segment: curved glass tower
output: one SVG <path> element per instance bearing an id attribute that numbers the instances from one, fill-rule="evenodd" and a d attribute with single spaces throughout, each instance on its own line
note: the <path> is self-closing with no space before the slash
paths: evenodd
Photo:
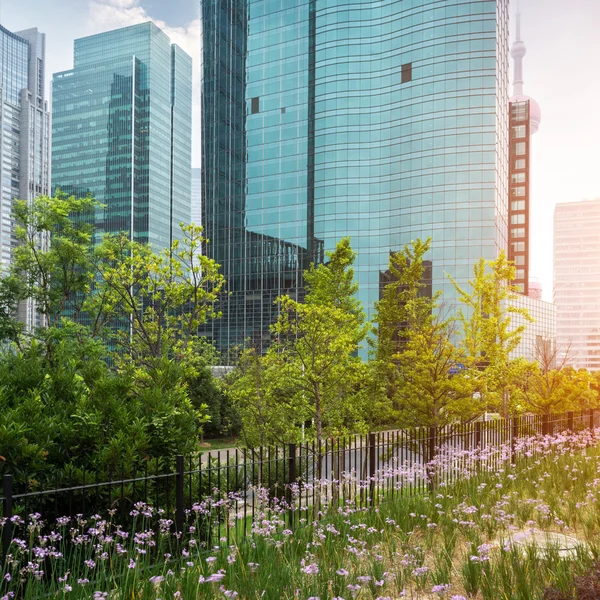
<path id="1" fill-rule="evenodd" d="M 433 289 L 442 289 L 447 301 L 455 296 L 446 273 L 465 285 L 478 258 L 492 259 L 507 246 L 508 0 L 467 1 L 463 0 L 302 0 L 291 2 L 256 0 L 203 0 L 203 207 L 210 254 L 221 263 L 232 293 L 224 305 L 224 316 L 212 332 L 222 350 L 250 338 L 255 345 L 269 340 L 268 327 L 275 317 L 273 301 L 282 292 L 302 297 L 302 270 L 312 261 L 318 261 L 342 236 L 350 236 L 358 256 L 356 266 L 360 299 L 371 316 L 391 253 L 416 238 L 433 238 L 431 254 Z"/>

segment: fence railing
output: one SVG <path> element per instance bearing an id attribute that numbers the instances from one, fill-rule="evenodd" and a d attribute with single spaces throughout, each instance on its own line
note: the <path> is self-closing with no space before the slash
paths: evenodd
<path id="1" fill-rule="evenodd" d="M 42 513 L 45 518 L 97 513 L 118 518 L 122 527 L 128 523 L 138 502 L 162 507 L 164 519 L 171 518 L 177 531 L 184 532 L 191 509 L 204 502 L 228 498 L 227 506 L 211 524 L 209 535 L 228 536 L 231 524 L 228 511 L 234 511 L 236 526 L 244 536 L 264 503 L 264 495 L 288 507 L 287 518 L 291 528 L 304 519 L 315 518 L 315 508 L 332 505 L 362 507 L 378 502 L 423 493 L 435 486 L 452 484 L 462 476 L 471 453 L 478 452 L 481 468 L 497 470 L 506 460 L 515 461 L 519 439 L 568 431 L 574 432 L 600 426 L 600 411 L 590 410 L 543 416 L 527 416 L 437 427 L 396 430 L 326 439 L 320 449 L 312 442 L 249 450 L 241 449 L 206 452 L 194 457 L 176 456 L 165 469 L 149 473 L 148 466 L 130 476 L 111 476 L 104 482 L 83 473 L 80 482 L 70 477 L 66 485 L 53 486 L 44 481 L 15 481 L 12 474 L 4 474 L 2 484 L 2 518 L 6 519 L 2 532 L 3 555 L 11 543 L 11 516 L 20 514 L 25 520 L 32 511 Z"/>

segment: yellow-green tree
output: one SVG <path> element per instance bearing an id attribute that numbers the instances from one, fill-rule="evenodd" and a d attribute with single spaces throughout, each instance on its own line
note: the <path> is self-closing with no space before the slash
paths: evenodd
<path id="1" fill-rule="evenodd" d="M 390 281 L 383 290 L 382 299 L 376 306 L 377 335 L 374 367 L 387 378 L 386 393 L 394 404 L 397 422 L 400 426 L 441 426 L 471 416 L 474 411 L 472 399 L 473 386 L 461 368 L 463 357 L 453 344 L 455 332 L 455 320 L 440 304 L 441 292 L 426 294 L 426 255 L 430 248 L 430 240 L 417 240 L 390 256 Z"/>
<path id="2" fill-rule="evenodd" d="M 523 361 L 511 359 L 511 354 L 518 346 L 526 326 L 524 323 L 514 327 L 513 316 L 519 314 L 524 321 L 532 321 L 527 310 L 512 305 L 511 301 L 517 297 L 516 291 L 510 282 L 515 278 L 515 268 L 502 251 L 496 260 L 488 261 L 481 259 L 474 266 L 473 278 L 469 282 L 469 290 L 462 289 L 455 280 L 450 277 L 462 306 L 458 312 L 460 346 L 474 382 L 477 382 L 478 391 L 484 396 L 484 402 L 487 408 L 500 408 L 506 417 L 508 413 L 510 391 L 523 365 Z"/>
<path id="3" fill-rule="evenodd" d="M 570 358 L 570 353 L 568 349 L 563 351 L 553 340 L 538 340 L 535 350 L 534 361 L 530 363 L 522 370 L 517 378 L 517 384 L 521 409 L 530 412 L 546 415 L 574 410 L 579 410 L 595 407 L 598 398 L 598 394 L 593 385 L 593 377 L 586 371 L 578 371 L 569 366 Z"/>

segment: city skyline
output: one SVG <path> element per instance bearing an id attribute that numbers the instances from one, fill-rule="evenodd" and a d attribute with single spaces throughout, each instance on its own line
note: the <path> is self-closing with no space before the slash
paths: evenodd
<path id="1" fill-rule="evenodd" d="M 566 10 L 561 0 L 521 0 L 522 36 L 527 46 L 527 55 L 524 60 L 524 92 L 539 101 L 543 115 L 543 124 L 533 141 L 532 155 L 531 226 L 531 274 L 542 281 L 545 299 L 552 299 L 552 216 L 554 205 L 559 202 L 578 201 L 600 197 L 600 179 L 596 173 L 595 159 L 600 153 L 600 114 L 596 109 L 596 99 L 600 94 L 600 81 L 589 74 L 596 72 L 600 58 L 600 42 L 595 34 L 595 24 L 600 18 L 600 4 L 590 0 L 574 0 Z M 199 90 L 200 23 L 198 3 L 177 1 L 167 4 L 154 0 L 138 0 L 50 1 L 33 0 L 22 6 L 4 1 L 1 5 L 0 23 L 12 31 L 37 26 L 47 34 L 47 77 L 71 66 L 73 38 L 151 19 L 155 20 L 173 41 L 181 45 L 194 59 L 194 90 Z M 199 93 L 194 98 L 194 132 L 199 132 Z M 193 166 L 199 167 L 199 135 L 195 133 Z M 572 120 L 572 113 L 585 114 L 585 119 Z M 514 38 L 514 17 L 511 21 L 511 42 Z M 70 24 L 67 32 L 64 27 L 65 22 Z M 516 8 L 513 4 L 511 12 L 513 16 Z"/>

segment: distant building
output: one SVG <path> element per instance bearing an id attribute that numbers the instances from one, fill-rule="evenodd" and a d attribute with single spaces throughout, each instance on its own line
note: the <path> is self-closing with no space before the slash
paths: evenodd
<path id="1" fill-rule="evenodd" d="M 0 269 L 0 274 L 8 269 L 16 242 L 12 212 L 14 199 L 31 200 L 37 196 L 50 194 L 49 155 L 49 116 L 45 91 L 45 35 L 35 28 L 13 33 L 0 26 Z M 19 317 L 29 330 L 39 324 L 33 300 L 20 304 Z"/>
<path id="2" fill-rule="evenodd" d="M 513 283 L 525 296 L 529 295 L 530 258 L 530 184 L 531 136 L 538 131 L 541 118 L 540 108 L 536 101 L 523 94 L 523 58 L 526 53 L 526 47 L 521 39 L 520 22 L 521 14 L 516 15 L 516 39 L 511 49 L 511 55 L 514 60 L 514 94 L 509 101 L 509 235 L 508 258 L 516 264 L 516 276 Z"/>
<path id="3" fill-rule="evenodd" d="M 543 290 L 541 282 L 535 278 L 529 278 L 529 285 L 528 296 L 533 299 L 542 300 L 543 296 Z"/>
<path id="4" fill-rule="evenodd" d="M 511 353 L 511 358 L 519 357 L 532 361 L 536 359 L 542 344 L 554 348 L 556 343 L 556 309 L 553 303 L 543 301 L 539 298 L 518 295 L 515 299 L 510 302 L 511 306 L 521 309 L 526 309 L 534 321 L 530 322 L 518 313 L 510 313 L 512 332 L 521 325 L 525 326 L 519 346 Z"/>
<path id="5" fill-rule="evenodd" d="M 179 234 L 181 222 L 188 223 L 191 215 L 191 162 L 192 60 L 151 21 L 75 40 L 73 69 L 55 74 L 53 80 L 52 125 L 52 187 L 79 196 L 90 194 L 106 207 L 96 213 L 97 235 L 126 231 L 133 240 L 150 243 L 158 250 L 169 246 Z"/>
<path id="6" fill-rule="evenodd" d="M 192 196 L 191 205 L 191 220 L 196 225 L 202 225 L 201 196 L 201 168 L 192 168 L 192 183 L 191 192 Z"/>
<path id="7" fill-rule="evenodd" d="M 557 335 L 559 347 L 563 352 L 569 349 L 570 363 L 575 367 L 595 371 L 600 370 L 600 198 L 596 200 L 557 204 L 554 213 L 554 300 L 557 310 Z"/>

